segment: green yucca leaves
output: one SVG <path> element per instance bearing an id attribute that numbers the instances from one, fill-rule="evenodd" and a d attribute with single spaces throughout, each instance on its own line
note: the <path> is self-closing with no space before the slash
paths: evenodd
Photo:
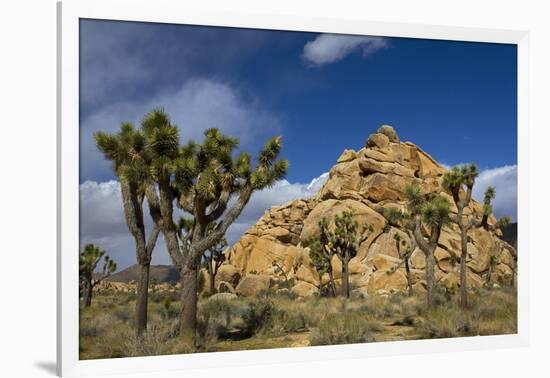
<path id="1" fill-rule="evenodd" d="M 236 176 L 241 178 L 248 179 L 251 174 L 251 159 L 250 155 L 246 152 L 241 152 L 236 158 L 234 164 L 234 171 Z"/>
<path id="2" fill-rule="evenodd" d="M 435 195 L 432 199 L 428 201 L 423 204 L 421 209 L 423 220 L 425 223 L 431 227 L 440 227 L 450 222 L 449 216 L 450 208 L 450 204 L 448 200 L 444 197 L 440 195 Z"/>
<path id="3" fill-rule="evenodd" d="M 113 273 L 116 269 L 116 263 L 106 254 L 105 250 L 98 247 L 93 244 L 86 244 L 84 248 L 80 254 L 79 260 L 80 270 L 83 274 L 87 274 L 91 275 L 96 269 L 98 265 L 103 257 L 104 263 L 103 267 L 101 270 L 105 273 Z"/>
<path id="4" fill-rule="evenodd" d="M 463 165 L 453 167 L 443 175 L 442 186 L 456 196 L 460 190 L 463 184 L 469 187 L 474 185 L 475 180 L 479 174 L 478 171 L 477 166 L 475 163 Z"/>
<path id="5" fill-rule="evenodd" d="M 141 126 L 144 133 L 148 138 L 151 138 L 154 132 L 161 127 L 165 127 L 170 126 L 171 122 L 169 117 L 163 108 L 156 108 L 146 114 L 141 123 Z"/>
<path id="6" fill-rule="evenodd" d="M 490 204 L 492 199 L 494 199 L 496 195 L 496 191 L 494 187 L 490 186 L 486 189 L 486 190 L 484 194 L 484 204 Z"/>
<path id="7" fill-rule="evenodd" d="M 505 227 L 510 224 L 512 220 L 511 217 L 507 216 L 503 216 L 505 217 L 500 218 L 497 223 L 495 227 L 499 229 Z"/>
<path id="8" fill-rule="evenodd" d="M 394 207 L 386 207 L 388 208 L 384 208 L 384 217 L 386 218 L 388 222 L 392 224 L 396 224 L 400 222 L 403 217 L 403 215 L 401 211 Z"/>
<path id="9" fill-rule="evenodd" d="M 266 167 L 270 167 L 273 164 L 274 160 L 279 154 L 282 147 L 282 139 L 279 135 L 278 137 L 274 137 L 269 139 L 264 146 L 264 147 L 260 153 L 258 159 L 260 164 Z"/>
<path id="10" fill-rule="evenodd" d="M 409 210 L 411 211 L 412 215 L 419 213 L 424 202 L 425 196 L 420 186 L 416 185 L 406 185 L 404 194 L 408 201 Z"/>
<path id="11" fill-rule="evenodd" d="M 157 128 L 150 134 L 148 138 L 150 147 L 156 157 L 177 158 L 179 151 L 179 132 L 177 128 L 169 125 L 165 125 Z"/>

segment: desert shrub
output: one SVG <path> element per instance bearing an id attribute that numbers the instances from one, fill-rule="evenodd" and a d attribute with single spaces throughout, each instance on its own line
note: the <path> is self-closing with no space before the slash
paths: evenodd
<path id="1" fill-rule="evenodd" d="M 394 295 L 388 297 L 384 296 L 375 295 L 369 297 L 358 307 L 358 311 L 369 315 L 377 319 L 384 319 L 400 315 L 402 307 L 401 303 L 402 299 L 400 296 Z"/>
<path id="2" fill-rule="evenodd" d="M 125 322 L 129 321 L 133 316 L 132 317 L 131 310 L 127 307 L 118 307 L 111 311 L 116 319 L 120 321 Z"/>
<path id="3" fill-rule="evenodd" d="M 343 313 L 328 313 L 314 330 L 311 337 L 311 345 L 324 345 L 345 344 L 369 342 L 374 341 L 374 332 L 381 330 L 381 325 L 375 319 L 369 318 L 363 314 L 355 312 L 347 312 Z"/>
<path id="4" fill-rule="evenodd" d="M 517 333 L 517 298 L 516 293 L 513 289 L 507 288 L 502 289 L 496 289 L 486 290 L 471 301 L 473 307 L 471 311 L 477 325 L 477 333 L 481 335 L 510 334 Z"/>
<path id="5" fill-rule="evenodd" d="M 172 319 L 176 318 L 179 314 L 179 307 L 175 304 L 170 296 L 166 296 L 162 301 L 162 305 L 158 306 L 151 306 L 152 310 L 154 308 L 157 314 L 161 316 L 165 320 Z"/>
<path id="6" fill-rule="evenodd" d="M 424 313 L 426 309 L 425 298 L 418 296 L 412 296 L 410 297 L 406 297 L 402 299 L 401 306 L 401 311 L 404 316 L 420 316 Z"/>
<path id="7" fill-rule="evenodd" d="M 510 334 L 517 332 L 517 305 L 515 293 L 511 293 L 501 290 L 492 290 L 482 289 L 473 291 L 470 295 L 470 309 L 461 309 L 456 299 L 449 300 L 444 304 L 425 313 L 425 321 L 419 326 L 419 330 L 427 337 L 440 338 L 483 335 Z"/>
<path id="8" fill-rule="evenodd" d="M 471 320 L 467 313 L 457 307 L 453 308 L 452 306 L 441 307 L 440 307 L 429 310 L 426 314 L 425 321 L 419 326 L 419 330 L 424 333 L 428 338 L 447 338 L 472 335 L 472 325 Z"/>
<path id="9" fill-rule="evenodd" d="M 308 329 L 308 321 L 307 317 L 301 309 L 284 309 L 276 308 L 272 313 L 268 322 L 261 327 L 261 333 L 270 336 L 278 336 L 290 333 L 299 332 Z"/>
<path id="10" fill-rule="evenodd" d="M 167 297 L 165 293 L 161 291 L 154 291 L 149 294 L 149 301 L 153 303 L 162 303 L 165 299 Z"/>
<path id="11" fill-rule="evenodd" d="M 235 338 L 239 339 L 245 337 L 245 333 L 248 332 L 242 318 L 248 307 L 247 300 L 212 298 L 201 302 L 198 309 L 197 326 L 197 333 L 200 349 L 204 351 L 210 350 L 210 346 L 218 339 Z"/>
<path id="12" fill-rule="evenodd" d="M 122 346 L 122 351 L 125 356 L 145 356 L 162 355 L 178 353 L 189 353 L 195 351 L 193 347 L 184 345 L 180 341 L 178 337 L 178 323 L 175 321 L 151 321 L 148 325 L 148 331 L 138 338 L 134 333 L 125 336 Z"/>
<path id="13" fill-rule="evenodd" d="M 219 338 L 220 329 L 210 324 L 206 324 L 205 328 L 200 332 L 197 333 L 196 338 L 196 347 L 197 351 L 203 352 L 207 352 L 214 351 L 214 347 Z"/>
<path id="14" fill-rule="evenodd" d="M 244 332 L 250 335 L 257 333 L 262 327 L 269 327 L 269 323 L 275 310 L 275 306 L 271 300 L 267 298 L 260 298 L 250 302 L 246 310 L 242 316 L 242 318 L 244 325 Z"/>
<path id="15" fill-rule="evenodd" d="M 296 300 L 298 297 L 298 295 L 290 290 L 286 288 L 279 288 L 274 290 L 270 297 L 275 298 L 280 298 L 285 299 Z"/>
<path id="16" fill-rule="evenodd" d="M 201 309 L 200 315 L 206 324 L 214 320 L 218 321 L 226 327 L 228 327 L 231 321 L 232 314 L 237 312 L 235 307 L 232 303 L 231 304 L 232 300 L 217 299 L 213 300 L 209 300 L 202 304 Z"/>

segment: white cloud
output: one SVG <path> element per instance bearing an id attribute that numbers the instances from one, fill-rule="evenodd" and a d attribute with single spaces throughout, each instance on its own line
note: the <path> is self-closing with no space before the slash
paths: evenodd
<path id="1" fill-rule="evenodd" d="M 112 180 L 105 182 L 86 181 L 80 185 L 80 246 L 90 243 L 94 243 L 104 249 L 117 262 L 118 268 L 122 269 L 136 262 L 134 240 L 128 230 L 125 219 L 121 200 L 120 185 L 118 181 Z M 165 247 L 163 238 L 159 236 L 153 260 L 155 264 L 169 264 L 170 260 Z M 152 221 L 148 215 L 145 219 L 146 232 L 150 232 Z"/>
<path id="2" fill-rule="evenodd" d="M 120 270 L 135 263 L 135 248 L 133 238 L 129 233 L 125 222 L 121 200 L 119 181 L 98 182 L 86 181 L 80 185 L 80 244 L 94 243 L 106 250 L 109 255 L 114 258 Z M 286 180 L 281 180 L 272 187 L 255 193 L 241 215 L 229 229 L 226 236 L 230 244 L 234 244 L 246 230 L 256 223 L 263 213 L 272 206 L 282 204 L 294 199 L 312 197 L 328 178 L 327 172 L 308 183 L 290 183 Z M 168 255 L 163 238 L 159 237 L 153 256 L 153 264 L 170 264 L 171 260 Z M 146 229 L 150 231 L 152 223 L 150 217 L 146 211 L 145 219 Z"/>
<path id="3" fill-rule="evenodd" d="M 253 142 L 261 136 L 273 135 L 281 131 L 282 123 L 279 117 L 266 110 L 258 100 L 244 91 L 225 83 L 214 80 L 194 78 L 187 81 L 176 91 L 161 94 L 149 101 L 141 103 L 119 103 L 103 108 L 85 119 L 81 126 L 81 174 L 85 177 L 93 177 L 98 174 L 107 173 L 110 167 L 96 148 L 93 138 L 93 133 L 97 131 L 116 132 L 122 121 L 129 121 L 138 124 L 147 111 L 157 107 L 163 107 L 171 117 L 172 121 L 178 125 L 182 142 L 192 139 L 200 140 L 205 129 L 215 127 L 230 135 L 239 137 L 242 144 Z"/>
<path id="4" fill-rule="evenodd" d="M 494 187 L 496 191 L 496 196 L 492 203 L 494 212 L 497 217 L 510 216 L 515 222 L 517 219 L 517 165 L 510 165 L 501 167 L 482 170 L 477 179 L 474 188 L 473 196 L 477 201 L 482 202 L 485 190 L 490 186 Z"/>
<path id="5" fill-rule="evenodd" d="M 248 228 L 255 224 L 258 219 L 263 215 L 266 210 L 275 205 L 280 205 L 292 200 L 309 198 L 315 195 L 328 178 L 328 173 L 324 173 L 318 177 L 314 179 L 309 183 L 291 183 L 286 180 L 281 180 L 272 187 L 253 193 L 251 199 L 234 225 L 228 231 L 227 238 L 230 243 L 236 242 L 242 233 Z"/>
<path id="6" fill-rule="evenodd" d="M 307 43 L 304 47 L 302 58 L 307 62 L 314 65 L 322 65 L 336 62 L 358 49 L 362 49 L 364 57 L 372 54 L 379 50 L 387 47 L 387 40 L 381 37 L 341 35 L 333 34 L 321 34 L 314 40 Z"/>

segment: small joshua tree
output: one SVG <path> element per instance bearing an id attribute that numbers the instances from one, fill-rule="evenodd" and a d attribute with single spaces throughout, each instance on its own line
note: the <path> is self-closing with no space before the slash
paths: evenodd
<path id="1" fill-rule="evenodd" d="M 226 258 L 224 251 L 228 244 L 224 237 L 213 246 L 204 254 L 204 258 L 206 267 L 209 277 L 209 293 L 213 295 L 216 291 L 215 282 L 215 278 L 221 265 L 225 262 Z"/>
<path id="2" fill-rule="evenodd" d="M 309 255 L 312 267 L 316 270 L 319 276 L 319 291 L 323 294 L 323 278 L 326 273 L 329 277 L 327 292 L 330 296 L 336 296 L 336 292 L 332 268 L 332 250 L 323 247 L 323 245 L 327 245 L 327 241 L 322 244 L 322 240 L 326 240 L 328 225 L 325 218 L 319 224 L 321 237 L 311 237 L 306 244 L 309 248 Z"/>
<path id="3" fill-rule="evenodd" d="M 457 209 L 457 216 L 450 215 L 451 221 L 459 226 L 461 237 L 460 292 L 460 301 L 461 307 L 466 308 L 468 304 L 467 267 L 466 262 L 468 255 L 467 247 L 468 241 L 468 232 L 475 227 L 482 227 L 487 230 L 494 230 L 505 226 L 510 221 L 510 217 L 503 217 L 493 226 L 489 225 L 488 220 L 493 211 L 491 202 L 495 198 L 496 192 L 494 187 L 489 186 L 484 193 L 483 208 L 483 213 L 481 221 L 475 218 L 472 214 L 469 218 L 464 214 L 464 210 L 470 205 L 474 185 L 478 174 L 477 165 L 473 164 L 454 167 L 443 175 L 443 186 L 452 196 Z"/>
<path id="4" fill-rule="evenodd" d="M 410 268 L 410 259 L 416 247 L 414 236 L 414 223 L 411 217 L 407 215 L 404 211 L 400 211 L 394 207 L 389 207 L 384 209 L 384 217 L 386 218 L 388 225 L 402 226 L 408 234 L 410 240 L 410 244 L 403 240 L 397 232 L 394 235 L 394 239 L 397 251 L 401 261 L 392 271 L 393 272 L 397 271 L 404 263 L 405 267 L 409 295 L 413 295 L 412 276 Z"/>
<path id="5" fill-rule="evenodd" d="M 327 219 L 322 219 L 319 223 L 319 230 L 320 234 L 319 239 L 321 250 L 326 251 L 326 257 L 332 259 L 332 256 L 336 256 L 342 263 L 342 294 L 349 299 L 350 294 L 349 283 L 349 261 L 356 256 L 360 244 L 368 238 L 369 232 L 372 232 L 372 227 L 369 225 L 364 226 L 360 235 L 358 237 L 358 226 L 357 222 L 353 221 L 353 217 L 351 212 L 344 211 L 342 214 L 334 216 L 334 231 L 330 231 Z"/>
<path id="6" fill-rule="evenodd" d="M 332 247 L 334 250 L 335 254 L 340 260 L 342 264 L 342 286 L 343 294 L 348 298 L 350 297 L 349 278 L 349 261 L 356 256 L 360 245 L 367 238 L 369 233 L 373 229 L 369 226 L 365 226 L 359 238 L 357 236 L 357 232 L 358 226 L 357 222 L 353 221 L 352 214 L 353 213 L 344 211 L 341 215 L 336 215 L 335 220 L 334 218 L 335 228 L 332 240 Z"/>
<path id="7" fill-rule="evenodd" d="M 395 268 L 399 268 L 400 265 L 403 264 L 405 265 L 406 276 L 409 296 L 413 295 L 412 277 L 410 267 L 410 258 L 412 254 L 413 250 L 410 246 L 408 246 L 406 241 L 401 239 L 401 237 L 398 233 L 394 233 L 394 239 L 395 243 L 398 254 L 402 262 Z"/>
<path id="8" fill-rule="evenodd" d="M 473 217 L 467 220 L 464 214 L 464 209 L 468 207 L 470 203 L 474 184 L 478 174 L 477 166 L 473 164 L 455 167 L 445 173 L 442 184 L 444 188 L 450 192 L 457 209 L 457 213 L 456 217 L 451 215 L 450 218 L 452 222 L 458 225 L 461 235 L 461 250 L 460 293 L 460 303 L 463 308 L 467 308 L 467 267 L 466 262 L 468 254 L 467 251 L 467 243 L 468 233 L 470 229 L 480 223 Z M 487 219 L 491 212 L 490 203 L 491 199 L 494 198 L 494 189 L 489 187 L 485 194 L 485 201 L 484 208 L 483 223 L 487 223 Z"/>
<path id="9" fill-rule="evenodd" d="M 408 201 L 408 211 L 413 223 L 413 235 L 416 244 L 424 254 L 426 259 L 427 306 L 430 308 L 433 307 L 433 298 L 435 279 L 434 275 L 435 261 L 434 253 L 440 237 L 442 228 L 449 222 L 449 217 L 450 205 L 447 199 L 437 194 L 426 195 L 419 186 L 414 185 L 410 185 L 405 188 L 405 195 Z M 423 229 L 428 228 L 428 234 L 425 238 Z"/>
<path id="10" fill-rule="evenodd" d="M 87 244 L 80 254 L 79 261 L 79 266 L 80 284 L 82 292 L 83 302 L 84 307 L 89 307 L 91 304 L 94 287 L 98 285 L 102 281 L 113 273 L 116 269 L 116 263 L 107 255 L 105 251 L 92 244 Z M 103 261 L 103 265 L 94 279 L 94 273 L 102 259 Z"/>

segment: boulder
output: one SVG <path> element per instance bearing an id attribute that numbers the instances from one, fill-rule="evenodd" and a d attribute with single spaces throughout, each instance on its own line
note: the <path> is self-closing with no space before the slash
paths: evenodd
<path id="1" fill-rule="evenodd" d="M 296 285 L 292 287 L 291 292 L 298 296 L 299 297 L 309 297 L 313 295 L 318 293 L 318 291 L 319 291 L 317 287 L 309 283 L 301 281 L 296 284 Z"/>
<path id="2" fill-rule="evenodd" d="M 366 147 L 369 148 L 377 148 L 381 149 L 387 147 L 390 141 L 388 137 L 388 136 L 385 135 L 381 133 L 374 133 L 369 136 L 366 142 Z"/>
<path id="3" fill-rule="evenodd" d="M 290 232 L 287 228 L 279 227 L 277 227 L 279 226 L 268 229 L 265 234 L 269 235 L 278 240 L 284 243 L 287 243 L 291 241 L 291 237 L 292 237 Z"/>
<path id="4" fill-rule="evenodd" d="M 237 285 L 240 279 L 241 275 L 237 268 L 230 264 L 225 264 L 220 267 L 216 275 L 215 280 L 216 287 L 220 287 L 219 286 L 221 282 L 225 282 L 229 284 L 233 287 Z"/>
<path id="5" fill-rule="evenodd" d="M 234 294 L 236 293 L 235 289 L 231 283 L 225 281 L 221 281 L 217 287 L 217 292 L 220 293 L 230 293 Z"/>
<path id="6" fill-rule="evenodd" d="M 237 295 L 247 297 L 257 295 L 258 293 L 267 291 L 270 289 L 272 281 L 272 277 L 267 275 L 263 275 L 249 274 L 242 279 L 238 285 L 236 289 Z"/>
<path id="7" fill-rule="evenodd" d="M 309 283 L 315 285 L 317 285 L 319 280 L 318 275 L 315 271 L 315 269 L 310 266 L 302 265 L 301 265 L 297 271 L 295 275 L 295 279 Z"/>
<path id="8" fill-rule="evenodd" d="M 375 293 L 380 290 L 386 290 L 390 292 L 405 292 L 407 288 L 407 282 L 405 274 L 400 269 L 392 273 L 389 271 L 376 271 L 371 275 L 367 285 L 367 292 L 371 294 Z"/>
<path id="9" fill-rule="evenodd" d="M 377 132 L 383 134 L 387 136 L 390 142 L 395 143 L 399 143 L 400 141 L 398 136 L 395 130 L 392 126 L 388 125 L 382 125 L 378 130 Z"/>
<path id="10" fill-rule="evenodd" d="M 231 300 L 238 298 L 237 297 L 237 295 L 233 293 L 216 293 L 209 297 L 208 297 L 207 301 L 209 302 L 222 300 L 220 301 Z"/>
<path id="11" fill-rule="evenodd" d="M 357 154 L 354 150 L 348 149 L 346 149 L 339 158 L 338 157 L 337 163 L 341 163 L 346 162 L 353 160 L 357 158 Z"/>
<path id="12" fill-rule="evenodd" d="M 397 266 L 401 261 L 400 259 L 390 256 L 383 254 L 376 254 L 371 260 L 372 264 L 376 270 L 382 270 L 384 271 L 389 270 Z"/>

